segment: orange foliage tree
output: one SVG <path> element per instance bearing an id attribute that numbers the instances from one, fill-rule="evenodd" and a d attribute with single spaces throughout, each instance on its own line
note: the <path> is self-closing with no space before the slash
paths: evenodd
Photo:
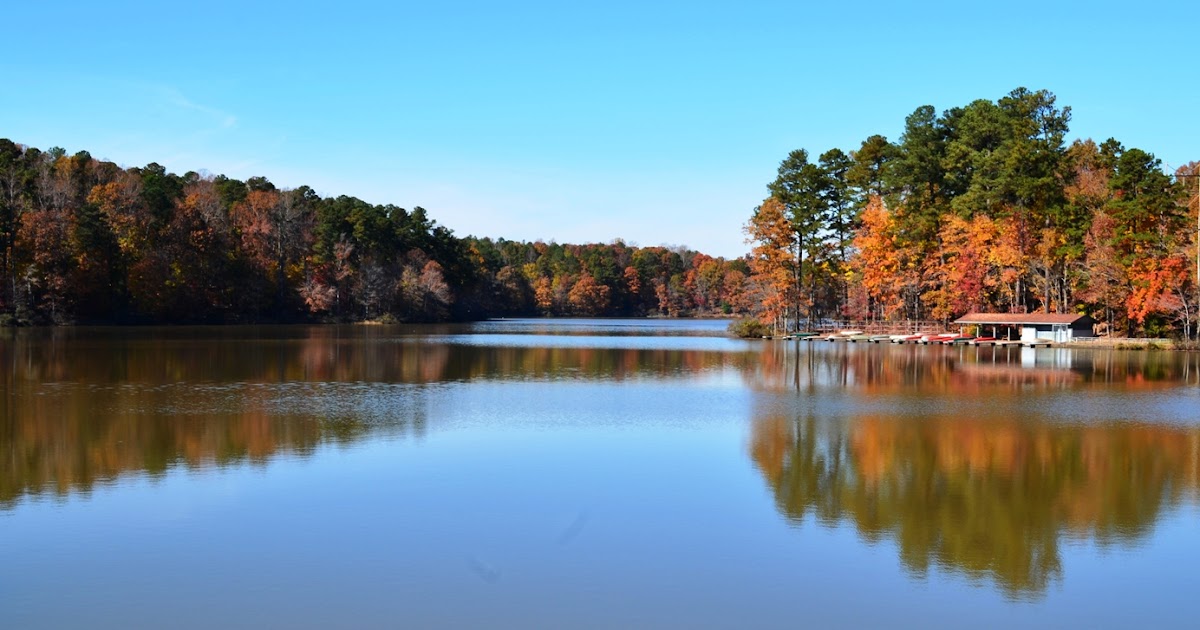
<path id="1" fill-rule="evenodd" d="M 1164 258 L 1141 258 L 1134 262 L 1129 271 L 1132 289 L 1125 302 L 1127 316 L 1132 321 L 1142 324 L 1146 321 L 1147 316 L 1154 312 L 1168 312 L 1182 309 L 1183 296 L 1175 290 L 1185 282 L 1190 271 L 1188 261 L 1180 256 L 1171 256 Z"/>
<path id="2" fill-rule="evenodd" d="M 797 245 L 791 225 L 785 214 L 785 207 L 776 197 L 770 197 L 758 208 L 745 228 L 748 243 L 754 244 L 750 257 L 751 279 L 759 295 L 759 309 L 762 319 L 770 322 L 775 332 L 786 328 L 790 305 L 795 303 L 795 268 L 797 257 L 795 252 Z"/>
<path id="3" fill-rule="evenodd" d="M 872 196 L 861 215 L 861 223 L 853 242 L 857 254 L 851 259 L 850 265 L 869 300 L 867 311 L 872 318 L 893 319 L 900 316 L 904 309 L 904 301 L 900 291 L 899 281 L 902 271 L 901 249 L 895 243 L 896 224 L 893 217 L 879 196 Z"/>
<path id="4" fill-rule="evenodd" d="M 582 315 L 596 315 L 604 313 L 608 307 L 611 292 L 609 287 L 598 283 L 590 274 L 583 274 L 568 293 L 568 301 L 573 312 Z"/>

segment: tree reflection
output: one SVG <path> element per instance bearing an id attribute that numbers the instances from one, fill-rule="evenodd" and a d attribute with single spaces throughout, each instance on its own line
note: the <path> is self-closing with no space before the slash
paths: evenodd
<path id="1" fill-rule="evenodd" d="M 566 379 L 624 381 L 672 379 L 749 362 L 751 355 L 651 348 L 495 347 L 446 342 L 440 335 L 410 336 L 371 327 L 308 327 L 189 329 L 96 329 L 0 330 L 0 509 L 9 508 L 23 496 L 85 492 L 128 473 L 159 475 L 172 468 L 265 463 L 276 456 L 307 456 L 324 443 L 351 443 L 388 432 L 421 434 L 428 428 L 427 403 L 430 385 L 481 380 L 553 381 Z"/>
<path id="2" fill-rule="evenodd" d="M 283 454 L 308 455 L 321 443 L 355 441 L 367 430 L 360 424 L 342 421 L 323 422 L 315 418 L 279 416 L 253 400 L 242 401 L 246 408 L 239 413 L 189 414 L 171 418 L 159 414 L 143 412 L 143 405 L 154 393 L 136 389 L 127 392 L 115 387 L 105 392 L 83 389 L 67 394 L 17 398 L 0 424 L 5 446 L 0 462 L 0 508 L 10 508 L 21 496 L 53 493 L 63 497 L 73 492 L 87 492 L 128 472 L 142 472 L 156 477 L 175 467 L 197 468 L 245 463 L 262 464 Z"/>
<path id="3" fill-rule="evenodd" d="M 1061 575 L 1060 545 L 1064 537 L 1092 540 L 1100 544 L 1132 545 L 1146 536 L 1163 511 L 1196 498 L 1200 475 L 1200 428 L 1110 422 L 1084 426 L 1025 420 L 861 416 L 842 423 L 806 415 L 795 418 L 768 414 L 754 422 L 750 455 L 772 488 L 781 513 L 795 522 L 811 517 L 828 527 L 850 522 L 867 540 L 893 539 L 907 569 L 924 576 L 931 566 L 995 583 L 1012 598 L 1036 596 Z"/>
<path id="4" fill-rule="evenodd" d="M 533 379 L 582 378 L 617 380 L 640 378 L 675 378 L 684 373 L 753 363 L 753 354 L 645 347 L 587 347 L 570 343 L 541 345 L 489 346 L 470 344 L 470 337 L 450 338 L 439 335 L 407 335 L 377 327 L 355 326 L 317 326 L 213 329 L 55 329 L 28 332 L 0 329 L 0 364 L 8 372 L 0 375 L 0 386 L 13 388 L 57 382 L 111 383 L 116 382 L 165 383 L 186 382 L 360 382 L 429 383 L 490 379 Z"/>

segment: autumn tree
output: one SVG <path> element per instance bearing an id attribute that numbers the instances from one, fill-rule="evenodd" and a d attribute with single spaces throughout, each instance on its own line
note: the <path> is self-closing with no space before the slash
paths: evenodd
<path id="1" fill-rule="evenodd" d="M 232 214 L 233 225 L 240 237 L 242 247 L 248 257 L 275 289 L 274 303 L 277 310 L 285 309 L 289 289 L 303 277 L 301 270 L 295 267 L 302 259 L 302 254 L 309 249 L 313 219 L 311 204 L 312 191 L 306 188 L 279 191 L 263 182 L 252 183 L 245 199 L 234 206 Z"/>
<path id="2" fill-rule="evenodd" d="M 774 331 L 787 330 L 789 316 L 797 311 L 791 310 L 796 302 L 794 295 L 798 290 L 795 267 L 799 264 L 799 257 L 796 252 L 799 248 L 792 222 L 786 215 L 786 207 L 777 197 L 770 197 L 757 208 L 745 228 L 748 243 L 753 245 L 750 258 L 751 281 L 755 286 L 759 295 L 761 318 L 771 323 Z"/>
<path id="3" fill-rule="evenodd" d="M 399 283 L 400 293 L 407 307 L 408 318 L 420 321 L 438 321 L 445 318 L 453 298 L 449 287 L 445 280 L 443 270 L 440 264 L 433 260 L 429 260 L 421 264 L 421 257 L 415 255 L 403 269 Z"/>
<path id="4" fill-rule="evenodd" d="M 869 299 L 866 307 L 867 317 L 874 319 L 897 319 L 904 315 L 905 309 L 902 278 L 910 271 L 903 258 L 903 253 L 895 241 L 897 228 L 894 218 L 881 197 L 873 195 L 862 212 L 861 223 L 853 243 L 857 256 L 850 262 L 858 285 L 862 287 Z"/>
<path id="5" fill-rule="evenodd" d="M 21 214 L 16 237 L 25 247 L 26 257 L 16 290 L 24 295 L 18 300 L 30 313 L 42 310 L 51 322 L 59 323 L 71 320 L 74 297 L 71 284 L 73 272 L 76 267 L 71 236 L 76 222 L 76 204 L 72 203 L 71 169 L 63 151 L 54 149 L 43 154 L 35 154 L 31 168 L 33 209 Z"/>
<path id="6" fill-rule="evenodd" d="M 568 302 L 573 313 L 581 315 L 596 315 L 604 313 L 608 306 L 611 292 L 609 287 L 598 282 L 590 274 L 584 273 L 573 285 L 568 293 Z"/>
<path id="7" fill-rule="evenodd" d="M 28 153 L 24 147 L 6 139 L 0 139 L 0 314 L 12 308 L 17 279 L 14 273 L 17 239 L 17 234 L 22 222 L 21 216 L 27 210 L 32 177 L 27 160 Z"/>

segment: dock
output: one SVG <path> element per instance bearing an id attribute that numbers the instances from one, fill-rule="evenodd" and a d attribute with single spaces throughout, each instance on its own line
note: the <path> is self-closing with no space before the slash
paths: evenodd
<path id="1" fill-rule="evenodd" d="M 1023 344 L 1023 342 L 1016 340 L 994 339 L 977 339 L 969 343 L 976 346 L 1019 346 Z"/>
<path id="2" fill-rule="evenodd" d="M 1038 348 L 1056 346 L 1054 340 L 1042 337 L 1030 340 L 1010 339 L 997 339 L 981 336 L 977 338 L 961 333 L 939 331 L 940 325 L 935 322 L 908 321 L 904 322 L 829 322 L 816 325 L 808 330 L 770 335 L 764 335 L 764 339 L 796 341 L 818 341 L 852 343 L 883 343 L 933 345 L 1008 347 L 1012 346 Z"/>
<path id="3" fill-rule="evenodd" d="M 821 334 L 810 332 L 802 332 L 784 335 L 764 336 L 763 339 L 806 341 L 820 341 L 850 343 L 882 343 L 932 345 L 968 345 L 977 346 L 1047 348 L 1054 346 L 1053 340 L 1041 338 L 1033 340 L 1013 340 L 980 338 L 976 339 L 962 337 L 950 338 L 931 336 L 927 338 L 915 338 L 881 335 L 864 335 Z"/>

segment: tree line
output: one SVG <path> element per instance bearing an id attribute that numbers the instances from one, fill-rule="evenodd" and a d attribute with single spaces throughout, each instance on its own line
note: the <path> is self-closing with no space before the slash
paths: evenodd
<path id="1" fill-rule="evenodd" d="M 1179 166 L 1172 176 L 1152 153 L 1110 139 L 1098 144 L 1089 138 L 1066 143 L 1072 108 L 1058 106 L 1052 92 L 1019 88 L 995 101 L 982 99 L 938 113 L 932 106 L 921 106 L 908 116 L 898 142 L 873 134 L 852 152 L 832 148 L 813 160 L 804 148 L 791 152 L 781 163 L 766 200 L 755 209 L 747 225 L 752 285 L 758 294 L 758 315 L 779 330 L 825 319 L 950 321 L 970 311 L 1086 313 L 1113 329 L 1152 336 L 1191 335 L 1197 321 L 1195 205 L 1197 161 Z"/>
<path id="2" fill-rule="evenodd" d="M 458 237 L 429 217 L 425 209 L 372 204 L 350 196 L 323 197 L 307 186 L 283 190 L 262 176 L 241 180 L 192 172 L 177 176 L 158 164 L 126 169 L 82 151 L 70 156 L 60 147 L 44 151 L 0 138 L 0 324 L 107 323 L 204 323 L 374 320 L 428 322 L 526 315 L 612 316 L 734 314 L 750 311 L 747 261 L 715 258 L 684 248 L 638 247 L 622 243 L 577 245 Z"/>

